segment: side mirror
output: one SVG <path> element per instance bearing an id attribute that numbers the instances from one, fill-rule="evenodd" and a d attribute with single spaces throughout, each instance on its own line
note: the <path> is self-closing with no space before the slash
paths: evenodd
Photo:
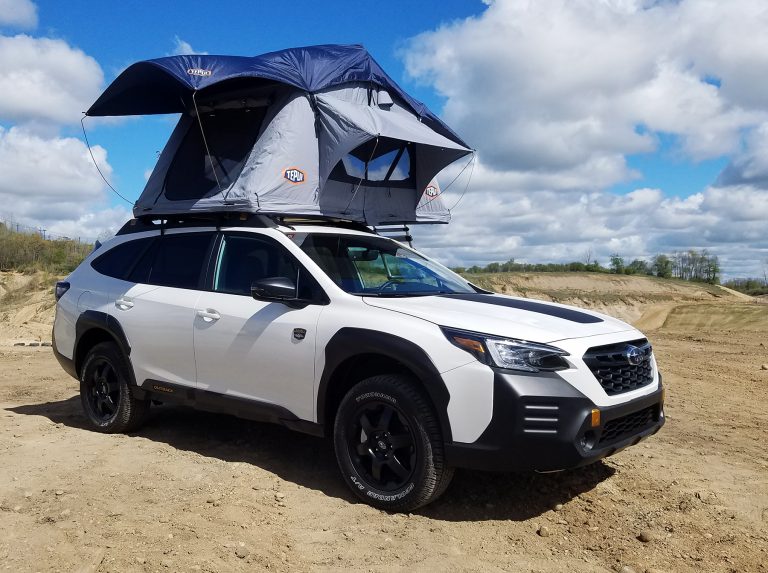
<path id="1" fill-rule="evenodd" d="M 253 282 L 251 286 L 251 294 L 254 299 L 263 301 L 280 302 L 296 301 L 297 290 L 294 281 L 286 277 L 270 277 Z"/>

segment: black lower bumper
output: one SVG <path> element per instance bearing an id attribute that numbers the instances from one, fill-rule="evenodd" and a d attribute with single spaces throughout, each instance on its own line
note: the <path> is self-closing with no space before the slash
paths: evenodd
<path id="1" fill-rule="evenodd" d="M 616 406 L 599 407 L 555 373 L 529 375 L 517 373 L 513 375 L 503 371 L 496 371 L 494 378 L 494 404 L 492 421 L 476 442 L 446 444 L 447 464 L 456 467 L 486 470 L 513 471 L 525 470 L 556 471 L 585 465 L 611 455 L 657 432 L 664 425 L 663 390 L 660 385 L 655 392 Z M 599 409 L 599 424 L 593 426 L 593 409 Z"/>

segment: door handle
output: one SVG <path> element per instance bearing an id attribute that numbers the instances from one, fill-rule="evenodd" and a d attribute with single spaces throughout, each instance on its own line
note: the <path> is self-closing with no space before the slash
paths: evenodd
<path id="1" fill-rule="evenodd" d="M 212 309 L 207 309 L 203 310 L 201 309 L 196 310 L 196 315 L 201 318 L 206 322 L 214 322 L 220 319 L 220 314 L 216 311 Z"/>
<path id="2" fill-rule="evenodd" d="M 133 301 L 127 297 L 121 297 L 115 300 L 115 305 L 119 310 L 127 310 L 131 309 L 134 305 Z"/>

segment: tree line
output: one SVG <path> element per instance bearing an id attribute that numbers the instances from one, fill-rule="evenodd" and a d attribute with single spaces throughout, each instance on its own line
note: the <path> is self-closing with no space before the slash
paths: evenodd
<path id="1" fill-rule="evenodd" d="M 733 279 L 725 282 L 724 286 L 752 296 L 768 295 L 768 278 L 762 278 L 764 279 L 752 278 Z"/>
<path id="2" fill-rule="evenodd" d="M 71 272 L 93 250 L 93 245 L 69 239 L 59 239 L 53 240 L 45 239 L 38 234 L 30 234 L 17 232 L 0 221 L 0 270 L 6 271 L 13 270 L 24 272 L 30 272 L 39 270 L 46 271 L 56 274 L 65 274 Z"/>
<path id="3" fill-rule="evenodd" d="M 485 266 L 457 267 L 453 268 L 455 272 L 472 274 L 483 273 L 528 272 L 590 272 L 632 275 L 645 275 L 666 278 L 678 278 L 684 280 L 719 284 L 721 269 L 717 255 L 710 255 L 706 249 L 701 251 L 693 249 L 682 252 L 676 252 L 670 255 L 658 254 L 648 259 L 636 258 L 629 262 L 618 253 L 611 255 L 607 266 L 603 266 L 588 253 L 584 261 L 576 261 L 565 263 L 521 263 L 511 259 L 504 263 L 492 262 Z"/>

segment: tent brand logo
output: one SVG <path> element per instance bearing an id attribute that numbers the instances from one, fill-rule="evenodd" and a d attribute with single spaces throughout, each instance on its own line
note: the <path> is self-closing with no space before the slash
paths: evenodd
<path id="1" fill-rule="evenodd" d="M 436 197 L 439 193 L 439 191 L 436 186 L 429 185 L 425 190 L 425 194 L 429 197 Z"/>
<path id="2" fill-rule="evenodd" d="M 286 180 L 293 184 L 299 184 L 305 182 L 305 173 L 301 170 L 297 168 L 292 167 L 284 170 L 283 175 Z"/>
<path id="3" fill-rule="evenodd" d="M 203 69 L 197 68 L 191 68 L 187 69 L 187 74 L 194 76 L 206 77 L 212 75 L 212 71 L 210 70 Z"/>

